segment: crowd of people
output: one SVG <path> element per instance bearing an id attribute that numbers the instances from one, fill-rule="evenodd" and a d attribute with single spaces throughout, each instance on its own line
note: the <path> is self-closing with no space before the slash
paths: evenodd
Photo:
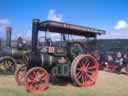
<path id="1" fill-rule="evenodd" d="M 128 49 L 124 50 L 116 50 L 116 49 L 112 51 L 108 50 L 110 51 L 105 51 L 95 50 L 94 55 L 96 58 L 98 62 L 99 60 L 99 65 L 100 63 L 102 67 L 102 65 L 106 65 L 110 64 L 114 66 L 117 66 L 118 68 L 118 70 L 116 71 L 120 72 L 122 68 L 126 67 L 127 65 L 128 67 Z"/>

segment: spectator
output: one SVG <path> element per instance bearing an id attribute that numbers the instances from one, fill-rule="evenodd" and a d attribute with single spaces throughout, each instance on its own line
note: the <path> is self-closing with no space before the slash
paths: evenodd
<path id="1" fill-rule="evenodd" d="M 105 64 L 107 61 L 107 56 L 105 52 L 101 52 L 99 59 L 100 64 Z"/>
<path id="2" fill-rule="evenodd" d="M 108 54 L 107 57 L 107 61 L 111 64 L 113 64 L 113 58 L 112 54 Z"/>
<path id="3" fill-rule="evenodd" d="M 124 53 L 123 58 L 124 59 L 123 62 L 123 67 L 128 66 L 128 53 Z"/>
<path id="4" fill-rule="evenodd" d="M 120 73 L 121 71 L 121 69 L 123 65 L 123 60 L 124 60 L 122 56 L 121 52 L 117 52 L 116 59 L 115 57 L 115 62 L 117 65 L 118 66 L 117 73 Z"/>

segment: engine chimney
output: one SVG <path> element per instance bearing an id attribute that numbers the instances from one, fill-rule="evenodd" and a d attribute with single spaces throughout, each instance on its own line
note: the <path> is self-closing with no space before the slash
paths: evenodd
<path id="1" fill-rule="evenodd" d="M 10 27 L 6 27 L 6 46 L 11 47 L 11 38 L 12 28 Z"/>
<path id="2" fill-rule="evenodd" d="M 38 37 L 38 26 L 40 22 L 41 21 L 37 19 L 33 19 L 32 22 L 32 51 L 36 52 L 37 51 L 37 47 Z"/>

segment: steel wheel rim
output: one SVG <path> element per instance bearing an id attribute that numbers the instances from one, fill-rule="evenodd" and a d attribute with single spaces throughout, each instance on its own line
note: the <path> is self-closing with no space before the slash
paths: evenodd
<path id="1" fill-rule="evenodd" d="M 82 54 L 78 56 L 73 60 L 73 61 L 71 65 L 71 78 L 76 85 L 82 87 L 88 87 L 94 85 L 96 81 L 98 73 L 98 66 L 99 68 L 98 64 L 99 65 L 95 58 L 93 56 L 89 55 Z M 88 58 L 90 63 L 93 63 L 88 65 L 87 64 L 86 70 L 85 67 L 82 66 L 82 64 L 80 64 L 83 59 L 87 60 L 84 58 Z M 85 74 L 84 70 L 85 68 L 86 72 L 89 71 L 91 71 L 91 73 L 88 72 L 88 74 Z M 86 75 L 87 76 L 89 75 L 89 79 L 88 77 L 86 79 Z M 86 65 L 86 61 L 84 64 Z"/>
<path id="2" fill-rule="evenodd" d="M 26 65 L 23 65 L 17 70 L 16 75 L 16 81 L 18 85 L 24 85 L 24 79 L 26 72 L 26 67 L 27 69 Z"/>
<path id="3" fill-rule="evenodd" d="M 30 70 L 27 74 L 25 79 L 25 83 L 27 84 L 25 84 L 28 91 L 33 92 L 40 92 L 47 88 L 48 84 L 48 73 L 43 69 L 39 67 L 35 68 L 37 67 L 30 69 Z"/>
<path id="4" fill-rule="evenodd" d="M 80 83 L 81 86 L 86 86 L 91 85 L 94 81 L 95 83 L 96 77 L 97 73 L 96 75 L 97 67 L 94 60 L 92 58 L 88 57 L 85 57 L 83 58 L 82 59 L 78 64 L 76 68 L 76 77 L 75 77 L 78 83 Z M 85 59 L 87 60 L 89 61 L 85 61 Z"/>

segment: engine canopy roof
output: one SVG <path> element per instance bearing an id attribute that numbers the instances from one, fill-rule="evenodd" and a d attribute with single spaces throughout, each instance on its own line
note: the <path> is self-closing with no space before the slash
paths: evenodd
<path id="1" fill-rule="evenodd" d="M 67 23 L 54 21 L 48 20 L 46 21 L 40 22 L 39 26 L 39 30 L 41 31 L 45 31 L 57 33 L 67 34 L 72 35 L 76 35 L 88 37 L 95 37 L 97 35 L 105 34 L 105 30 L 102 30 L 88 27 L 76 25 Z"/>

